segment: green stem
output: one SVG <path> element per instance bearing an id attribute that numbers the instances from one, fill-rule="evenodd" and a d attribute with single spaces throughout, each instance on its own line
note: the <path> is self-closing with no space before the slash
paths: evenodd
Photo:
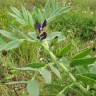
<path id="1" fill-rule="evenodd" d="M 65 73 L 68 73 L 70 77 L 73 81 L 74 82 L 76 82 L 76 79 L 70 71 L 69 73 L 69 70 L 65 67 L 63 63 L 59 63 L 59 64 L 62 68 L 63 69 L 67 72 Z"/>
<path id="2" fill-rule="evenodd" d="M 60 91 L 58 95 L 62 94 L 63 93 L 68 89 L 75 85 L 73 82 L 72 84 L 71 84 L 67 86 L 62 90 Z"/>
<path id="3" fill-rule="evenodd" d="M 61 67 L 63 69 L 64 69 L 67 74 L 69 74 L 70 77 L 75 84 L 77 81 L 73 74 L 66 68 L 67 67 L 63 65 L 65 64 L 58 62 L 56 57 L 53 53 L 49 48 L 48 43 L 49 42 L 45 41 L 43 42 L 42 43 L 42 44 L 45 50 L 47 51 L 54 62 L 54 63 L 58 63 Z M 86 87 L 85 89 L 81 84 L 82 83 L 78 83 L 78 86 L 86 95 L 87 93 Z M 47 44 L 47 48 L 46 46 Z"/>

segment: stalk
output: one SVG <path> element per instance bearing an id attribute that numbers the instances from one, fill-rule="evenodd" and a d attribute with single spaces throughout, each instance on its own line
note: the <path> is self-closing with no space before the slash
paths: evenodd
<path id="1" fill-rule="evenodd" d="M 87 92 L 86 88 L 83 87 L 81 83 L 78 82 L 78 84 L 77 81 L 75 77 L 68 69 L 63 63 L 58 62 L 56 57 L 53 52 L 49 49 L 49 46 L 47 40 L 44 40 L 42 43 L 42 45 L 47 52 L 50 56 L 54 63 L 59 64 L 64 71 L 65 69 L 65 71 L 69 76 L 72 80 L 73 82 L 73 83 L 77 83 L 77 86 L 86 94 L 87 94 Z"/>

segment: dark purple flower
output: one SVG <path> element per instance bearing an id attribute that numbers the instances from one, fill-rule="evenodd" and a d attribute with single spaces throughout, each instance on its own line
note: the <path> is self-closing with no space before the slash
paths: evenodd
<path id="1" fill-rule="evenodd" d="M 39 29 L 39 32 L 43 31 L 43 28 L 46 27 L 47 23 L 46 18 L 43 23 L 43 24 L 38 23 L 37 26 L 38 31 Z"/>
<path id="2" fill-rule="evenodd" d="M 45 19 L 42 25 L 42 28 L 46 27 L 47 23 L 46 19 Z"/>
<path id="3" fill-rule="evenodd" d="M 43 23 L 44 24 L 37 23 L 37 26 L 36 27 L 39 31 L 39 36 L 37 36 L 37 39 L 41 40 L 46 39 L 47 35 L 47 33 L 43 30 L 45 26 L 46 28 L 47 23 L 46 18 Z"/>
<path id="4" fill-rule="evenodd" d="M 44 32 L 38 36 L 36 37 L 41 40 L 46 39 L 47 35 L 47 34 L 48 33 Z"/>

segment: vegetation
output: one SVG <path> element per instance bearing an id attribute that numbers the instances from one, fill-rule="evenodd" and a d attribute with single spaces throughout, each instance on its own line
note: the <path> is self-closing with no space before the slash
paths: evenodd
<path id="1" fill-rule="evenodd" d="M 95 24 L 96 23 L 95 18 L 95 9 L 94 4 L 95 0 L 93 0 L 85 4 L 86 0 L 82 1 L 78 0 L 68 1 L 64 2 L 64 0 L 47 0 L 41 1 L 37 0 L 30 1 L 32 0 L 24 1 L 26 0 L 16 1 L 10 0 L 6 0 L 7 4 L 2 1 L 1 0 L 0 13 L 0 55 L 1 59 L 0 68 L 0 92 L 1 96 L 87 96 L 96 96 L 96 69 L 95 71 L 96 65 L 96 56 L 95 39 L 96 35 Z M 12 3 L 14 7 L 7 9 Z M 33 7 L 28 6 L 31 2 Z"/>

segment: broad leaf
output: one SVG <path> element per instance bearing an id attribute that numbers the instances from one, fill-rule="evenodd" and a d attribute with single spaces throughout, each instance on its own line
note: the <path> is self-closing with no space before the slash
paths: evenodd
<path id="1" fill-rule="evenodd" d="M 1 45 L 0 47 L 0 51 L 5 50 L 10 50 L 16 48 L 18 48 L 21 44 L 23 41 L 23 40 L 16 39 L 16 40 L 11 41 L 6 44 Z"/>
<path id="2" fill-rule="evenodd" d="M 6 39 L 5 41 L 4 38 L 0 37 L 0 45 L 6 43 Z"/>
<path id="3" fill-rule="evenodd" d="M 96 83 L 96 74 L 88 73 L 86 74 L 79 74 L 76 76 L 78 80 L 84 81 L 83 82 L 88 84 L 92 84 Z"/>
<path id="4" fill-rule="evenodd" d="M 36 32 L 28 32 L 28 34 L 32 39 L 37 40 L 37 36 Z"/>
<path id="5" fill-rule="evenodd" d="M 90 72 L 89 71 L 89 67 L 87 66 L 75 66 L 76 72 L 81 74 L 86 73 Z"/>
<path id="6" fill-rule="evenodd" d="M 36 80 L 32 80 L 28 82 L 27 86 L 27 90 L 29 94 L 29 96 L 39 96 L 39 85 L 37 81 Z"/>
<path id="7" fill-rule="evenodd" d="M 65 36 L 60 32 L 51 32 L 53 33 L 49 33 L 47 39 L 47 40 L 51 42 L 54 38 L 57 39 L 58 42 L 65 40 Z"/>
<path id="8" fill-rule="evenodd" d="M 96 74 L 94 73 L 85 73 L 81 75 L 86 76 L 92 79 L 96 80 Z"/>
<path id="9" fill-rule="evenodd" d="M 91 73 L 96 73 L 96 61 L 95 63 L 89 66 L 89 69 Z"/>
<path id="10" fill-rule="evenodd" d="M 40 71 L 39 69 L 40 74 L 42 75 L 45 80 L 46 83 L 49 84 L 51 83 L 51 72 L 49 70 L 45 69 L 41 69 Z"/>
<path id="11" fill-rule="evenodd" d="M 83 50 L 82 51 L 73 57 L 72 59 L 77 59 L 82 58 L 86 56 L 90 53 L 91 49 L 92 48 L 88 48 Z"/>
<path id="12" fill-rule="evenodd" d="M 79 59 L 77 59 L 71 60 L 73 61 L 69 64 L 72 66 L 83 66 L 87 65 L 92 64 L 96 61 L 96 57 L 92 58 L 85 58 L 81 59 L 83 58 Z"/>
<path id="13" fill-rule="evenodd" d="M 9 39 L 17 39 L 12 32 L 8 32 L 4 30 L 0 30 L 0 34 L 3 36 L 8 38 Z"/>
<path id="14" fill-rule="evenodd" d="M 66 57 L 62 57 L 61 59 L 60 57 L 60 62 L 64 63 L 65 64 L 67 65 L 65 66 L 69 66 L 70 62 L 71 61 L 66 58 Z"/>

